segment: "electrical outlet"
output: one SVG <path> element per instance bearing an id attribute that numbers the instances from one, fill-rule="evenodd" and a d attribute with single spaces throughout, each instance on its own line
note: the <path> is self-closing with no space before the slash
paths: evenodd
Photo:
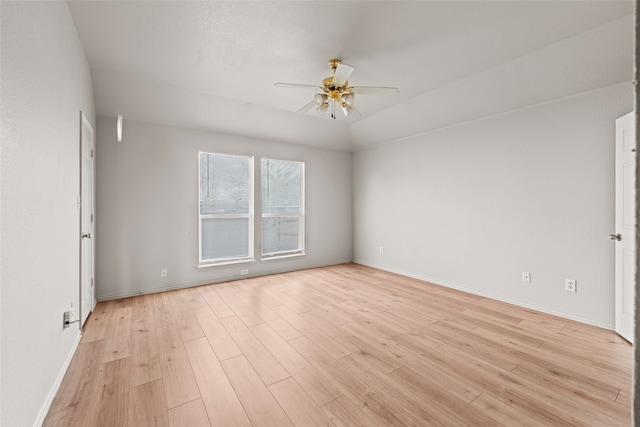
<path id="1" fill-rule="evenodd" d="M 64 312 L 63 313 L 63 330 L 69 328 L 70 324 L 74 323 L 78 323 L 80 321 L 79 319 L 73 320 L 74 319 L 74 315 L 72 311 L 66 311 Z"/>
<path id="2" fill-rule="evenodd" d="M 63 329 L 64 329 L 68 328 L 71 322 L 72 315 L 71 311 L 67 311 L 63 312 Z"/>
<path id="3" fill-rule="evenodd" d="M 565 279 L 565 290 L 568 291 L 573 292 L 577 292 L 577 281 L 574 279 Z"/>
<path id="4" fill-rule="evenodd" d="M 160 277 L 163 278 L 167 277 L 167 270 L 166 268 L 162 268 L 160 273 Z"/>
<path id="5" fill-rule="evenodd" d="M 380 246 L 379 248 L 379 252 L 380 254 L 384 254 L 384 250 L 383 246 Z"/>
<path id="6" fill-rule="evenodd" d="M 249 271 L 248 269 L 244 269 L 240 271 L 240 274 L 243 275 L 248 275 Z"/>
<path id="7" fill-rule="evenodd" d="M 522 272 L 522 281 L 526 283 L 530 283 L 531 281 L 531 274 L 528 272 Z"/>

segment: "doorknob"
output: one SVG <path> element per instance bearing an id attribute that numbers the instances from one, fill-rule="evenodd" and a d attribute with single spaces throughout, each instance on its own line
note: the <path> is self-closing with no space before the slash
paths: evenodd
<path id="1" fill-rule="evenodd" d="M 88 234 L 83 234 L 81 235 L 82 239 L 87 238 L 91 239 L 90 238 L 92 237 L 91 233 L 86 233 Z"/>
<path id="2" fill-rule="evenodd" d="M 621 241 L 622 239 L 622 235 L 619 233 L 615 234 L 611 234 L 609 235 L 609 239 L 612 240 Z"/>

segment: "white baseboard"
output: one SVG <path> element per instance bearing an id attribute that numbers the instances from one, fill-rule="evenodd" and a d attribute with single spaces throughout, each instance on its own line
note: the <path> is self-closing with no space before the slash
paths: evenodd
<path id="1" fill-rule="evenodd" d="M 54 398 L 60 386 L 80 342 L 82 335 L 83 334 L 79 333 L 70 350 L 54 382 L 45 400 L 33 425 L 35 427 L 41 427 L 47 415 Z"/>
<path id="2" fill-rule="evenodd" d="M 360 264 L 423 281 L 440 286 L 454 289 L 503 302 L 523 307 L 544 313 L 553 315 L 582 323 L 610 330 L 615 330 L 615 325 L 610 323 L 598 321 L 594 319 L 577 316 L 570 313 L 563 312 L 539 306 L 520 300 L 508 298 L 479 290 L 466 287 L 440 280 L 411 274 L 401 271 L 385 268 L 355 260 L 354 263 Z"/>
<path id="3" fill-rule="evenodd" d="M 350 259 L 341 259 L 319 264 L 306 264 L 298 266 L 294 268 L 276 268 L 247 275 L 234 275 L 219 277 L 202 281 L 186 283 L 181 283 L 163 287 L 158 287 L 141 290 L 121 292 L 121 293 L 106 294 L 97 296 L 97 301 L 99 302 L 142 295 L 188 288 L 193 287 L 227 282 L 284 273 L 328 266 L 354 262 Z"/>

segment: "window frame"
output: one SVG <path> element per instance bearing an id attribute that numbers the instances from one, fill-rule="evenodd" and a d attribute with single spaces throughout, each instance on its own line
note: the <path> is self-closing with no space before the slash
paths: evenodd
<path id="1" fill-rule="evenodd" d="M 255 160 L 254 156 L 241 155 L 237 154 L 216 153 L 207 151 L 199 150 L 198 153 L 198 244 L 198 268 L 254 262 L 255 260 L 255 207 Z M 248 213 L 238 214 L 201 214 L 200 198 L 201 190 L 201 168 L 202 154 L 229 157 L 245 158 L 249 160 L 249 175 L 248 177 L 249 189 L 248 201 L 249 199 Z M 202 255 L 202 225 L 203 219 L 248 219 L 248 252 L 247 256 L 237 257 L 231 257 L 203 260 Z"/>
<path id="2" fill-rule="evenodd" d="M 261 197 L 264 184 L 262 180 L 262 161 L 267 160 L 296 163 L 300 165 L 300 192 L 299 196 L 300 204 L 298 213 L 265 213 L 263 207 L 262 196 L 260 206 L 260 247 L 261 261 L 265 261 L 306 255 L 305 242 L 305 223 L 306 217 L 305 212 L 306 198 L 306 165 L 304 161 L 281 159 L 277 159 L 269 157 L 260 157 L 260 193 Z M 265 218 L 298 218 L 298 247 L 293 250 L 280 251 L 264 253 L 264 228 L 263 226 Z"/>

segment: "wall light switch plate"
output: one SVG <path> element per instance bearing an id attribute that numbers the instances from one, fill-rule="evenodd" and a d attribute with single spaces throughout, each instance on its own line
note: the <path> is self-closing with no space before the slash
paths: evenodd
<path id="1" fill-rule="evenodd" d="M 522 275 L 522 281 L 526 283 L 530 283 L 531 281 L 531 274 L 528 272 L 523 272 Z"/>

